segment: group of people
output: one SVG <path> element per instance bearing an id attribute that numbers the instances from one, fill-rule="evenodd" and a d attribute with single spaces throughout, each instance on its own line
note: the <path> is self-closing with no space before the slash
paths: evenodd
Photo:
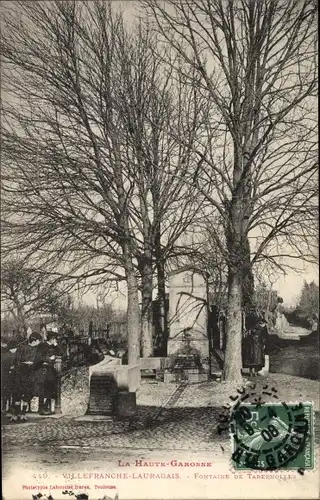
<path id="1" fill-rule="evenodd" d="M 51 331 L 46 333 L 46 340 L 44 340 L 40 334 L 35 332 L 31 333 L 26 342 L 20 343 L 9 341 L 2 355 L 2 393 L 3 411 L 11 415 L 10 421 L 27 421 L 26 413 L 30 407 L 30 403 L 33 397 L 39 397 L 39 413 L 43 415 L 49 415 L 52 413 L 51 408 L 51 400 L 56 398 L 57 394 L 57 373 L 55 367 L 56 356 L 60 355 L 60 350 L 58 344 L 58 336 L 56 332 Z"/>

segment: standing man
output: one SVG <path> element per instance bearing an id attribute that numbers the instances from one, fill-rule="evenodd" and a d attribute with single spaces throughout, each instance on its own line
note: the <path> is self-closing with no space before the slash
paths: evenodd
<path id="1" fill-rule="evenodd" d="M 17 350 L 17 341 L 10 340 L 7 345 L 7 351 L 2 354 L 1 359 L 2 391 L 1 398 L 2 404 L 2 410 L 5 414 L 7 411 L 7 405 L 9 414 L 11 412 L 12 402 L 11 400 L 14 386 L 13 387 L 14 371 L 15 354 Z"/>
<path id="2" fill-rule="evenodd" d="M 51 406 L 51 400 L 56 398 L 57 394 L 57 385 L 58 383 L 57 374 L 54 366 L 56 357 L 60 352 L 57 339 L 58 335 L 56 332 L 50 331 L 47 334 L 47 340 L 40 345 L 37 350 L 35 363 L 36 369 L 35 375 L 36 385 L 36 392 L 39 397 L 39 414 L 44 415 L 52 415 Z"/>
<path id="3" fill-rule="evenodd" d="M 259 375 L 264 375 L 268 374 L 269 370 L 269 348 L 270 350 L 269 343 L 270 345 L 269 339 L 268 322 L 262 317 L 260 317 L 256 328 L 259 332 L 260 336 L 261 354 L 262 359 L 261 360 L 260 365 L 257 371 Z"/>
<path id="4" fill-rule="evenodd" d="M 39 333 L 31 333 L 28 339 L 28 343 L 26 344 L 19 345 L 15 354 L 14 367 L 14 373 L 12 381 L 13 385 L 13 398 L 14 412 L 11 418 L 11 421 L 27 421 L 26 414 L 28 403 L 34 395 L 34 375 L 35 361 L 37 350 L 37 348 L 41 342 L 42 338 Z"/>

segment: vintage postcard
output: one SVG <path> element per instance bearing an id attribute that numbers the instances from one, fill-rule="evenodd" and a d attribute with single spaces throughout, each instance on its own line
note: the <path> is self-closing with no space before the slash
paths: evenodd
<path id="1" fill-rule="evenodd" d="M 0 2 L 1 30 L 1 352 L 2 500 L 159 500 L 318 499 L 320 490 L 319 455 L 320 403 L 318 232 L 317 4 L 314 0 L 8 0 Z"/>

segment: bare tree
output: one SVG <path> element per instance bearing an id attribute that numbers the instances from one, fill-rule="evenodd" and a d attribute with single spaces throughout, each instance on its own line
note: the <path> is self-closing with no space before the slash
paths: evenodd
<path id="1" fill-rule="evenodd" d="M 192 145 L 196 136 L 200 113 L 195 89 L 183 88 L 180 72 L 176 78 L 170 66 L 163 71 L 161 59 L 155 57 L 155 44 L 148 29 L 140 26 L 126 27 L 121 13 L 116 12 L 111 3 L 97 0 L 92 2 L 17 2 L 4 17 L 2 48 L 4 59 L 3 81 L 9 98 L 5 99 L 3 114 L 3 227 L 5 252 L 18 251 L 31 255 L 39 267 L 55 268 L 55 273 L 73 280 L 84 279 L 90 284 L 126 281 L 128 288 L 128 319 L 129 363 L 136 363 L 140 353 L 140 318 L 138 306 L 139 281 L 142 294 L 142 354 L 148 356 L 152 351 L 151 311 L 154 264 L 158 270 L 158 283 L 162 282 L 164 263 L 170 253 L 177 251 L 177 242 L 197 213 L 194 207 L 201 202 L 195 186 L 182 182 L 194 155 Z M 174 127 L 176 136 L 169 133 Z M 185 144 L 180 143 L 183 135 Z"/>
<path id="2" fill-rule="evenodd" d="M 15 258 L 4 261 L 1 267 L 1 295 L 3 307 L 2 310 L 14 319 L 18 332 L 25 335 L 31 320 L 37 315 L 45 313 L 54 315 L 55 312 L 66 299 L 68 295 L 66 290 L 59 286 L 56 280 L 50 279 L 50 276 L 41 273 L 29 265 L 22 259 Z"/>
<path id="3" fill-rule="evenodd" d="M 255 266 L 255 282 L 254 305 L 260 316 L 264 316 L 269 325 L 274 328 L 275 326 L 279 305 L 283 303 L 283 299 L 277 292 L 274 287 L 279 278 L 279 271 L 267 260 L 266 260 Z"/>
<path id="4" fill-rule="evenodd" d="M 128 156 L 127 135 L 115 106 L 118 99 L 122 73 L 125 69 L 122 64 L 120 48 L 126 36 L 122 15 L 114 12 L 107 2 L 53 2 L 49 4 L 40 2 L 17 3 L 4 19 L 5 26 L 2 45 L 4 60 L 4 81 L 10 97 L 5 104 L 3 115 L 3 138 L 5 187 L 4 233 L 8 235 L 6 250 L 27 251 L 38 258 L 38 265 L 55 265 L 66 274 L 77 274 L 83 277 L 103 276 L 105 281 L 126 279 L 128 287 L 128 327 L 129 363 L 136 363 L 140 354 L 140 334 L 137 275 L 134 264 L 134 242 L 129 214 L 129 206 L 133 187 L 128 175 Z M 17 108 L 17 100 L 24 103 Z"/>
<path id="5" fill-rule="evenodd" d="M 190 69 L 189 83 L 201 89 L 212 106 L 206 122 L 207 140 L 199 140 L 196 150 L 199 158 L 198 168 L 191 174 L 199 190 L 219 213 L 223 222 L 228 269 L 228 305 L 227 338 L 224 372 L 225 380 L 241 381 L 241 308 L 253 292 L 252 266 L 263 259 L 283 268 L 281 260 L 289 255 L 293 258 L 311 258 L 309 232 L 316 216 L 315 193 L 317 165 L 317 121 L 315 116 L 317 83 L 316 78 L 316 3 L 312 0 L 188 0 L 161 2 L 146 0 L 141 3 L 148 8 L 155 27 Z"/>
<path id="6" fill-rule="evenodd" d="M 186 184 L 184 180 L 190 169 L 190 164 L 196 159 L 192 147 L 201 126 L 201 97 L 194 88 L 185 86 L 180 72 L 173 71 L 172 65 L 165 66 L 155 54 L 158 41 L 146 26 L 138 25 L 138 43 L 126 47 L 122 55 L 127 69 L 124 76 L 124 81 L 121 112 L 127 129 L 132 161 L 129 176 L 136 187 L 130 208 L 130 214 L 135 226 L 137 245 L 136 257 L 138 270 L 141 278 L 142 312 L 142 354 L 148 357 L 152 352 L 152 298 L 154 276 L 156 270 L 159 299 L 165 304 L 165 287 L 164 280 L 165 264 L 172 254 L 185 251 L 179 241 L 192 222 L 198 218 L 198 209 L 203 201 L 195 186 Z"/>

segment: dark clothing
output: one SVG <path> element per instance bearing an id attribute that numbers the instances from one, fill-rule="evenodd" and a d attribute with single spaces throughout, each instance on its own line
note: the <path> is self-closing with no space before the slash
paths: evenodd
<path id="1" fill-rule="evenodd" d="M 32 398 L 34 390 L 34 364 L 36 353 L 36 347 L 33 347 L 28 344 L 24 345 L 20 345 L 17 349 L 15 356 L 14 365 L 15 367 L 13 381 L 14 387 L 13 392 L 14 400 L 17 401 L 21 399 L 27 401 Z M 30 362 L 33 364 L 27 364 L 24 362 Z"/>
<path id="2" fill-rule="evenodd" d="M 35 360 L 35 374 L 34 395 L 39 396 L 40 399 L 46 398 L 53 399 L 57 396 L 57 374 L 54 366 L 55 362 L 55 359 L 49 359 L 53 356 L 59 355 L 60 351 L 58 346 L 54 346 L 44 342 L 45 343 L 38 345 Z"/>
<path id="3" fill-rule="evenodd" d="M 100 362 L 104 359 L 104 355 L 100 346 L 98 342 L 94 340 L 90 346 L 88 354 L 88 360 L 90 364 L 91 366 Z"/>
<path id="4" fill-rule="evenodd" d="M 1 345 L 1 356 L 9 351 L 8 347 L 5 345 Z"/>
<path id="5" fill-rule="evenodd" d="M 19 345 L 15 354 L 15 364 L 19 364 L 19 363 L 27 361 L 32 361 L 30 362 L 34 363 L 36 356 L 37 351 L 37 347 L 33 347 L 28 344 L 21 344 L 23 345 Z"/>
<path id="6" fill-rule="evenodd" d="M 8 351 L 2 354 L 1 361 L 1 375 L 2 397 L 3 401 L 7 401 L 11 396 L 13 391 L 14 373 L 14 369 L 15 353 Z"/>
<path id="7" fill-rule="evenodd" d="M 255 368 L 257 371 L 261 370 L 265 363 L 265 346 L 267 334 L 266 328 L 258 326 L 251 330 L 247 331 L 243 339 L 242 349 L 243 363 L 243 368 Z"/>
<path id="8" fill-rule="evenodd" d="M 50 399 L 55 399 L 57 395 L 57 383 L 58 385 L 57 375 L 56 371 L 53 366 L 47 365 L 43 365 L 36 373 L 35 391 L 35 395 L 39 396 L 40 400 L 45 398 Z"/>
<path id="9" fill-rule="evenodd" d="M 2 381 L 2 385 L 5 386 L 8 378 L 10 378 L 9 375 L 11 372 L 13 368 L 15 360 L 15 353 L 8 351 L 3 354 L 1 358 L 1 367 Z"/>
<path id="10" fill-rule="evenodd" d="M 55 361 L 55 359 L 51 359 L 52 355 L 53 356 L 55 357 L 60 355 L 60 350 L 59 346 L 56 346 L 48 344 L 48 342 L 43 342 L 43 343 L 39 345 L 36 349 L 35 362 L 35 368 L 37 369 L 42 366 L 45 363 L 50 366 L 54 367 Z"/>
<path id="11" fill-rule="evenodd" d="M 269 355 L 272 347 L 270 340 L 268 328 L 269 327 L 265 326 L 263 327 L 262 328 L 262 333 L 264 341 L 265 351 L 265 355 Z"/>
<path id="12" fill-rule="evenodd" d="M 264 358 L 264 340 L 262 335 L 262 331 L 254 330 L 252 336 L 252 356 L 254 369 L 255 367 L 257 371 L 261 370 L 265 363 Z"/>

